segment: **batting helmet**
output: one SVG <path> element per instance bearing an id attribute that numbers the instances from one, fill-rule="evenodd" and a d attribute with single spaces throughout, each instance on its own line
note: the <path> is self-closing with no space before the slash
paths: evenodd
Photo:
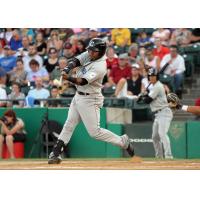
<path id="1" fill-rule="evenodd" d="M 149 76 L 156 76 L 158 81 L 159 77 L 159 74 L 156 68 L 151 67 L 148 71 L 148 78 L 149 80 Z"/>
<path id="2" fill-rule="evenodd" d="M 106 42 L 100 38 L 93 38 L 89 43 L 88 47 L 85 49 L 99 52 L 99 56 L 101 57 L 105 54 L 107 45 L 106 46 Z"/>
<path id="3" fill-rule="evenodd" d="M 174 93 L 171 93 L 167 94 L 167 100 L 168 102 L 172 102 L 178 104 L 180 103 L 180 100 L 178 96 L 176 96 L 178 95 Z"/>

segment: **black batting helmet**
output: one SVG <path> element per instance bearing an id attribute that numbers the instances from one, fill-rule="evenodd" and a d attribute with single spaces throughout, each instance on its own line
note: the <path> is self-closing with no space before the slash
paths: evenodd
<path id="1" fill-rule="evenodd" d="M 151 67 L 148 71 L 148 78 L 149 80 L 149 76 L 156 76 L 158 81 L 159 75 L 158 70 L 155 68 Z"/>
<path id="2" fill-rule="evenodd" d="M 90 50 L 99 52 L 99 56 L 101 57 L 105 54 L 107 45 L 106 46 L 106 42 L 100 38 L 93 38 L 89 43 L 89 44 L 86 49 L 88 50 L 88 49 Z"/>

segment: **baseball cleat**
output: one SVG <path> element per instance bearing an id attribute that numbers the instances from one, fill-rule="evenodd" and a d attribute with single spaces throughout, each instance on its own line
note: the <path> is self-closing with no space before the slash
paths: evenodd
<path id="1" fill-rule="evenodd" d="M 56 144 L 54 146 L 52 151 L 49 156 L 48 164 L 57 164 L 61 163 L 62 159 L 61 160 L 61 156 L 60 156 L 64 149 L 65 145 L 63 141 L 61 140 L 57 140 Z"/>
<path id="2" fill-rule="evenodd" d="M 51 152 L 49 156 L 48 164 L 60 164 L 62 161 L 61 156 L 55 156 L 53 152 Z"/>
<path id="3" fill-rule="evenodd" d="M 127 149 L 126 150 L 131 157 L 133 157 L 135 155 L 133 143 L 133 140 L 129 139 L 129 144 Z"/>

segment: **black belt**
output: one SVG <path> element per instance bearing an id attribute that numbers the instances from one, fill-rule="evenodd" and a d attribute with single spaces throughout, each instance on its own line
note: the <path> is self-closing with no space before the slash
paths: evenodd
<path id="1" fill-rule="evenodd" d="M 156 114 L 166 108 L 165 106 L 164 108 L 154 111 L 153 113 Z"/>
<path id="2" fill-rule="evenodd" d="M 86 93 L 78 91 L 76 92 L 80 95 L 91 95 L 88 93 Z"/>

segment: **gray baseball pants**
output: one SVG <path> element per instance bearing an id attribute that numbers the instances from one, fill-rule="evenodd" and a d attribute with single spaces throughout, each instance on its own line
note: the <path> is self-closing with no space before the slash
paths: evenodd
<path id="1" fill-rule="evenodd" d="M 58 139 L 62 140 L 66 144 L 68 143 L 70 139 L 77 124 L 81 121 L 83 122 L 90 136 L 95 139 L 111 143 L 124 149 L 127 149 L 128 145 L 128 139 L 127 135 L 119 136 L 106 129 L 102 128 L 100 128 L 100 108 L 102 107 L 103 103 L 103 97 L 101 94 L 97 95 L 98 94 L 84 95 L 79 95 L 77 92 L 71 103 L 69 110 L 68 117 L 64 125 L 60 135 Z"/>
<path id="2" fill-rule="evenodd" d="M 152 130 L 153 131 L 152 135 L 153 143 L 155 151 L 155 156 L 158 158 L 164 158 L 162 157 L 169 158 L 173 158 L 171 151 L 170 141 L 167 133 L 168 133 L 169 128 L 173 117 L 173 114 L 170 108 L 169 109 L 168 107 L 163 109 L 156 114 L 155 113 L 155 117 Z M 163 151 L 164 149 L 164 153 Z"/>

